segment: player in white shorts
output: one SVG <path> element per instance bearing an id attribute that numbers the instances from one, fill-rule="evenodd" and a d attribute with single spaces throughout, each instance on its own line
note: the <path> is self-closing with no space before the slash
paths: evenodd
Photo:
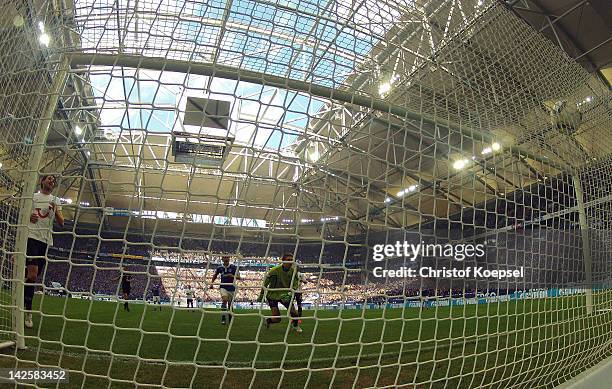
<path id="1" fill-rule="evenodd" d="M 220 293 L 222 300 L 227 301 L 231 301 L 234 299 L 235 291 L 235 290 L 232 291 L 228 290 L 222 286 L 220 288 Z"/>
<path id="2" fill-rule="evenodd" d="M 187 308 L 194 308 L 193 299 L 194 301 L 195 291 L 190 287 L 192 286 L 188 285 L 185 291 L 187 302 Z"/>

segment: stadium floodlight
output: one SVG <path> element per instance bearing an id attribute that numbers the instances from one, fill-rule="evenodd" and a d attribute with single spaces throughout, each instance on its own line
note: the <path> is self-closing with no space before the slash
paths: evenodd
<path id="1" fill-rule="evenodd" d="M 48 47 L 50 43 L 50 36 L 46 33 L 44 24 L 42 21 L 38 21 L 38 26 L 40 33 L 39 37 L 39 41 L 43 46 Z"/>
<path id="2" fill-rule="evenodd" d="M 397 194 L 398 197 L 402 197 L 409 193 L 414 192 L 418 187 L 418 185 L 417 184 L 413 184 L 406 188 L 399 191 Z"/>
<path id="3" fill-rule="evenodd" d="M 39 37 L 39 41 L 43 46 L 48 47 L 50 43 L 50 38 L 48 34 L 46 33 L 42 33 Z"/>
<path id="4" fill-rule="evenodd" d="M 390 77 L 388 81 L 383 82 L 379 85 L 378 92 L 379 96 L 381 97 L 385 97 L 391 90 L 393 86 L 393 84 L 399 80 L 399 75 L 395 74 Z"/>
<path id="5" fill-rule="evenodd" d="M 469 164 L 469 160 L 467 159 L 462 159 L 455 161 L 453 164 L 453 168 L 456 170 L 460 170 L 464 168 Z"/>
<path id="6" fill-rule="evenodd" d="M 319 220 L 322 222 L 333 221 L 338 221 L 339 219 L 339 217 L 337 216 L 330 216 L 328 217 L 323 217 Z"/>
<path id="7" fill-rule="evenodd" d="M 320 159 L 320 155 L 318 151 L 316 149 L 308 153 L 308 157 L 311 162 L 316 162 Z"/>
<path id="8" fill-rule="evenodd" d="M 381 97 L 384 97 L 391 89 L 391 83 L 389 82 L 383 82 L 379 87 L 378 92 Z"/>
<path id="9" fill-rule="evenodd" d="M 498 142 L 494 142 L 489 146 L 485 147 L 481 152 L 482 155 L 487 155 L 493 152 L 495 152 L 501 150 L 501 144 Z M 475 157 L 471 158 L 474 159 L 475 159 Z"/>

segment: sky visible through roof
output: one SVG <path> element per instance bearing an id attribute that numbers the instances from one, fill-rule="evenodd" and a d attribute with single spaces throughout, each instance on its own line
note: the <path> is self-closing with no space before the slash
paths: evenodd
<path id="1" fill-rule="evenodd" d="M 213 0 L 202 3 L 169 0 L 138 2 L 138 10 L 133 9 L 134 4 L 123 0 L 86 0 L 75 2 L 77 23 L 82 29 L 82 46 L 85 51 L 104 52 L 108 50 L 115 52 L 119 40 L 123 53 L 222 65 L 295 79 L 332 88 L 339 88 L 386 33 L 400 12 L 376 0 L 366 0 L 356 5 L 333 2 L 295 0 L 279 2 L 283 7 L 267 1 L 232 0 L 225 24 L 226 1 Z M 92 67 L 90 77 L 97 105 L 101 108 L 100 113 L 101 127 L 118 132 L 122 129 L 143 129 L 155 133 L 168 133 L 179 128 L 182 122 L 180 110 L 184 110 L 185 96 L 207 97 L 233 102 L 229 133 L 240 143 L 271 150 L 281 150 L 292 144 L 326 103 L 306 94 L 276 88 L 216 78 L 211 81 L 205 76 L 115 67 Z"/>

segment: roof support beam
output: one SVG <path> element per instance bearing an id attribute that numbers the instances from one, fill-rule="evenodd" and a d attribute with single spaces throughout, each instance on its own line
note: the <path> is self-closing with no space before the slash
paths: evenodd
<path id="1" fill-rule="evenodd" d="M 539 30 L 540 33 L 544 31 L 550 27 L 550 28 L 554 28 L 553 25 L 555 24 L 564 17 L 572 12 L 576 9 L 580 7 L 588 1 L 586 0 L 581 0 L 576 3 L 576 4 L 566 11 L 551 21 L 546 25 Z M 534 0 L 530 0 L 546 14 L 549 14 L 549 11 Z"/>
<path id="2" fill-rule="evenodd" d="M 580 55 L 574 58 L 576 60 L 584 57 L 589 66 L 587 70 L 591 73 L 594 73 L 599 80 L 610 90 L 612 87 L 607 79 L 596 65 L 588 54 L 596 48 L 587 51 L 587 50 L 568 33 L 563 26 L 558 23 L 561 19 L 578 8 L 586 4 L 588 0 L 579 0 L 576 4 L 560 15 L 551 20 L 539 30 L 540 34 L 549 28 L 553 28 L 553 32 L 556 36 L 555 28 L 559 30 L 571 45 L 581 53 Z M 550 11 L 546 8 L 537 0 L 530 0 L 533 5 L 545 14 L 550 14 Z M 507 4 L 512 9 L 513 4 Z M 597 2 L 590 2 L 591 6 Z M 562 46 L 561 48 L 568 52 Z"/>
<path id="3" fill-rule="evenodd" d="M 206 63 L 196 63 L 175 59 L 144 57 L 133 55 L 92 54 L 86 53 L 70 53 L 71 66 L 90 65 L 141 68 L 163 71 L 169 71 L 202 75 L 247 82 L 303 92 L 320 97 L 340 101 L 348 104 L 390 113 L 400 118 L 420 121 L 436 126 L 443 127 L 479 141 L 492 142 L 493 138 L 491 134 L 486 133 L 451 122 L 442 118 L 411 111 L 407 109 L 390 103 L 382 99 L 367 95 L 346 90 L 335 89 L 298 80 L 257 72 L 225 66 Z M 563 171 L 573 171 L 570 167 L 562 163 L 552 161 L 534 154 L 517 146 L 512 146 L 508 148 L 514 155 L 523 155 L 539 162 L 556 168 Z"/>
<path id="4" fill-rule="evenodd" d="M 519 189 L 520 189 L 520 187 L 514 183 L 505 178 L 503 175 L 498 173 L 495 168 L 489 167 L 488 167 L 483 163 L 479 161 L 476 161 L 476 164 L 482 168 L 482 170 L 485 174 L 489 173 L 493 175 L 497 178 L 501 180 L 512 187 L 512 190 Z M 505 190 L 506 193 L 509 190 Z"/>

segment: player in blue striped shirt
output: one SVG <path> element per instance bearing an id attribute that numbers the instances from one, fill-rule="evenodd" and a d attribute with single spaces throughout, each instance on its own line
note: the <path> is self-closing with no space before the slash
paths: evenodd
<path id="1" fill-rule="evenodd" d="M 228 313 L 223 312 L 221 316 L 221 322 L 223 326 L 231 321 L 231 307 L 235 292 L 235 280 L 239 280 L 240 278 L 236 265 L 230 263 L 230 256 L 223 256 L 222 259 L 223 264 L 217 268 L 213 276 L 212 280 L 213 285 L 219 274 L 221 277 L 220 292 L 222 300 L 222 309 Z M 210 286 L 211 290 L 214 285 Z M 227 315 L 227 321 L 225 320 Z"/>

